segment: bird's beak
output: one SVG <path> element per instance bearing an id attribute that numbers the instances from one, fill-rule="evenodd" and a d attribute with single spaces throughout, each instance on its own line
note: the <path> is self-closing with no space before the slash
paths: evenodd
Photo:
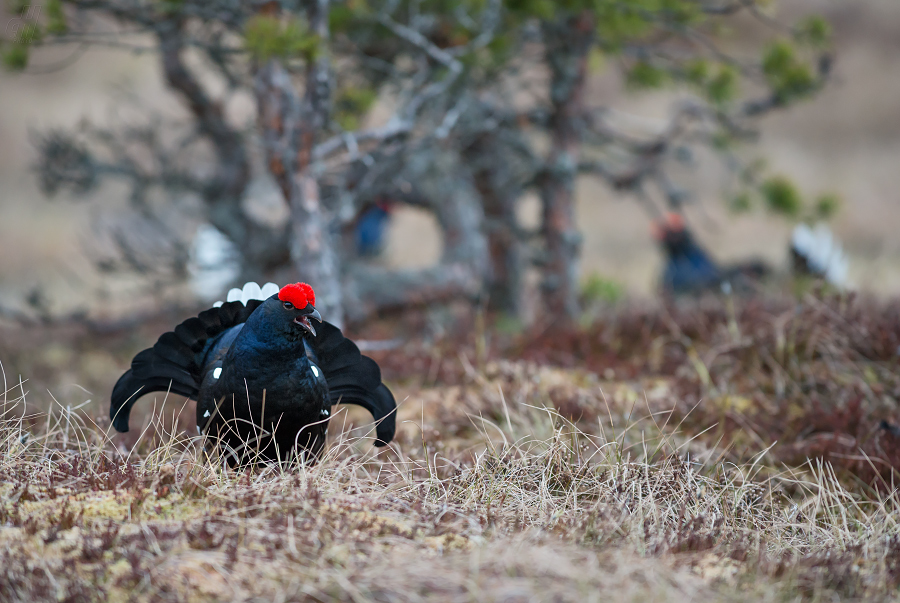
<path id="1" fill-rule="evenodd" d="M 294 319 L 295 323 L 308 332 L 314 337 L 316 336 L 316 331 L 309 319 L 312 318 L 321 323 L 322 322 L 322 318 L 319 312 L 313 307 L 312 312 Z"/>

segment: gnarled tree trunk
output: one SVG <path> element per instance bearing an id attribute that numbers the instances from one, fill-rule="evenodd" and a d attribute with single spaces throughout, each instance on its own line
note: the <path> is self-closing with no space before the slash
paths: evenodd
<path id="1" fill-rule="evenodd" d="M 244 139 L 240 132 L 229 124 L 225 117 L 221 103 L 209 95 L 196 76 L 184 62 L 185 39 L 180 22 L 174 20 L 160 25 L 157 30 L 162 68 L 168 84 L 181 95 L 197 122 L 198 129 L 212 145 L 216 160 L 214 176 L 201 192 L 208 209 L 208 218 L 211 224 L 223 233 L 240 249 L 245 272 L 271 269 L 283 264 L 288 256 L 288 230 L 283 227 L 272 227 L 254 222 L 244 212 L 242 202 L 252 173 Z"/>
<path id="2" fill-rule="evenodd" d="M 299 96 L 287 71 L 279 59 L 271 59 L 256 69 L 255 87 L 260 123 L 263 133 L 269 169 L 281 188 L 290 209 L 291 234 L 290 254 L 298 279 L 310 283 L 316 292 L 317 307 L 325 319 L 339 326 L 344 322 L 344 308 L 339 264 L 329 220 L 323 208 L 317 176 L 312 169 L 313 148 L 328 119 L 330 100 L 330 66 L 327 52 L 320 52 L 318 57 L 307 66 L 304 96 Z M 309 23 L 323 45 L 328 39 L 328 0 L 317 0 L 308 13 Z"/>
<path id="3" fill-rule="evenodd" d="M 490 309 L 517 317 L 521 310 L 521 301 L 525 267 L 516 210 L 518 201 L 522 194 L 523 180 L 507 162 L 497 161 L 496 158 L 511 155 L 501 142 L 489 134 L 482 137 L 466 150 L 468 161 L 481 168 L 476 171 L 474 181 L 482 200 L 489 261 L 486 288 Z"/>
<path id="4" fill-rule="evenodd" d="M 467 177 L 457 153 L 434 147 L 426 152 L 414 152 L 403 158 L 403 168 L 397 180 L 415 184 L 415 197 L 419 204 L 434 213 L 443 234 L 444 244 L 441 260 L 436 266 L 411 270 L 391 270 L 360 266 L 352 268 L 347 278 L 345 290 L 349 320 L 360 321 L 379 312 L 467 297 L 473 299 L 482 293 L 488 266 L 487 242 L 484 231 L 484 214 L 478 192 L 471 177 Z"/>
<path id="5" fill-rule="evenodd" d="M 542 202 L 542 228 L 546 246 L 546 254 L 542 267 L 543 298 L 546 309 L 561 321 L 572 321 L 578 316 L 578 262 L 580 251 L 581 237 L 575 225 L 574 192 L 580 154 L 588 55 L 594 38 L 594 21 L 590 12 L 586 11 L 578 16 L 559 22 L 545 22 L 543 29 L 546 61 L 551 73 L 551 105 L 550 126 L 551 142 L 545 169 L 538 183 Z"/>

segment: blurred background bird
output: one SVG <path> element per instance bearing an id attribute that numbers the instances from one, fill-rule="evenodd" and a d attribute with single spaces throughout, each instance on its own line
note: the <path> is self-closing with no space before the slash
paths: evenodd
<path id="1" fill-rule="evenodd" d="M 383 250 L 386 244 L 386 237 L 390 224 L 393 208 L 392 204 L 384 198 L 380 198 L 373 203 L 363 208 L 357 216 L 354 225 L 354 238 L 357 255 L 365 257 L 373 257 L 379 255 Z"/>
<path id="2" fill-rule="evenodd" d="M 718 289 L 727 283 L 733 289 L 741 291 L 753 288 L 759 280 L 771 273 L 771 269 L 762 261 L 754 259 L 729 265 L 720 266 L 696 241 L 688 229 L 682 216 L 671 212 L 654 224 L 654 236 L 665 256 L 665 264 L 660 284 L 665 293 L 688 294 Z"/>
<path id="3" fill-rule="evenodd" d="M 665 263 L 661 279 L 661 287 L 664 292 L 678 294 L 693 294 L 725 287 L 740 292 L 750 291 L 774 274 L 773 268 L 757 258 L 731 264 L 721 265 L 697 242 L 680 214 L 670 213 L 653 225 L 653 234 L 665 256 Z M 847 286 L 848 261 L 839 242 L 835 238 L 826 224 L 821 223 L 813 227 L 801 222 L 793 229 L 789 247 L 790 267 L 792 276 L 825 280 L 831 286 L 841 289 Z"/>

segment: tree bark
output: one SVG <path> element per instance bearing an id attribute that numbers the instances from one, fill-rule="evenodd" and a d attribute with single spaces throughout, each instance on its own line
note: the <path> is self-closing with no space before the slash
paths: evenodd
<path id="1" fill-rule="evenodd" d="M 328 119 L 331 87 L 330 61 L 327 49 L 329 0 L 317 0 L 308 13 L 309 24 L 323 45 L 318 57 L 307 66 L 304 96 L 299 96 L 287 71 L 279 59 L 272 59 L 257 69 L 255 85 L 259 116 L 264 137 L 269 169 L 281 188 L 290 209 L 290 254 L 298 279 L 309 283 L 316 290 L 317 307 L 325 319 L 340 327 L 344 321 L 344 308 L 339 265 L 331 223 L 323 208 L 318 180 L 312 169 L 313 148 Z"/>
<path id="2" fill-rule="evenodd" d="M 483 192 L 483 196 L 488 235 L 488 243 L 490 262 L 490 271 L 487 290 L 490 308 L 512 316 L 519 316 L 521 309 L 521 302 L 523 278 L 523 262 L 517 226 L 516 203 L 518 196 L 505 191 L 489 190 Z"/>
<path id="3" fill-rule="evenodd" d="M 345 291 L 349 321 L 358 322 L 381 312 L 457 299 L 476 299 L 483 291 L 488 265 L 487 241 L 484 230 L 484 211 L 476 188 L 472 179 L 462 167 L 458 155 L 454 152 L 434 147 L 427 151 L 412 152 L 402 159 L 403 168 L 398 174 L 398 181 L 416 183 L 415 198 L 420 199 L 423 206 L 434 213 L 444 237 L 442 256 L 439 265 L 417 270 L 394 270 L 357 266 L 351 270 L 346 281 Z"/>
<path id="4" fill-rule="evenodd" d="M 546 61 L 551 72 L 551 108 L 550 123 L 551 141 L 545 169 L 539 183 L 542 206 L 542 228 L 546 246 L 546 254 L 542 268 L 543 302 L 547 310 L 559 321 L 574 321 L 578 315 L 578 261 L 580 253 L 581 236 L 575 226 L 574 203 L 574 190 L 580 156 L 581 140 L 580 134 L 584 117 L 584 100 L 588 55 L 594 39 L 594 23 L 590 12 L 586 11 L 577 16 L 560 22 L 545 22 L 543 29 Z"/>
<path id="5" fill-rule="evenodd" d="M 476 165 L 485 167 L 475 173 L 475 183 L 482 199 L 484 210 L 489 263 L 486 287 L 487 291 L 489 308 L 512 316 L 519 316 L 521 309 L 522 286 L 524 281 L 524 263 L 516 210 L 518 200 L 522 193 L 522 181 L 518 179 L 507 162 L 497 162 L 496 157 L 508 156 L 502 144 L 486 135 L 479 140 L 467 150 L 467 157 Z"/>
<path id="6" fill-rule="evenodd" d="M 209 95 L 183 61 L 184 34 L 178 21 L 170 21 L 167 28 L 161 26 L 157 31 L 163 72 L 169 85 L 181 95 L 196 120 L 200 131 L 211 143 L 216 159 L 215 174 L 201 194 L 207 206 L 209 222 L 223 233 L 240 249 L 244 272 L 267 271 L 285 263 L 288 258 L 288 228 L 271 228 L 253 221 L 244 212 L 242 202 L 252 174 L 243 136 L 227 122 L 220 103 Z"/>

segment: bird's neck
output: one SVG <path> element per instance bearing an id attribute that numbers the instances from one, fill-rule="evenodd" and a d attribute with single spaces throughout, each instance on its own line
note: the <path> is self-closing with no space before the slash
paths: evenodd
<path id="1" fill-rule="evenodd" d="M 230 348 L 227 356 L 230 361 L 240 365 L 247 363 L 257 366 L 278 366 L 288 362 L 294 365 L 298 362 L 308 362 L 302 337 L 298 338 L 289 338 L 280 333 L 265 329 L 248 321 L 238 335 Z"/>
<path id="2" fill-rule="evenodd" d="M 706 252 L 697 244 L 691 240 L 686 240 L 670 249 L 670 256 L 674 258 L 695 258 L 698 256 L 707 256 Z"/>

